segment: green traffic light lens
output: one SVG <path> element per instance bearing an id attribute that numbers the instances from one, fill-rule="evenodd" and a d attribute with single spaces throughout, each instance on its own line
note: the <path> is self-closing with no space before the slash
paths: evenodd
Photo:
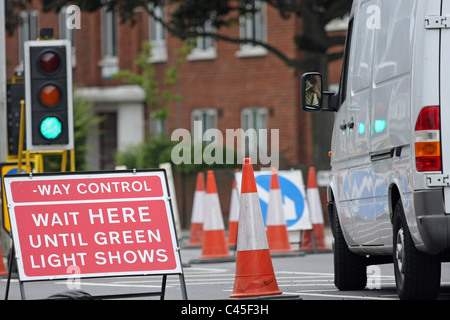
<path id="1" fill-rule="evenodd" d="M 40 131 L 41 133 L 44 138 L 51 140 L 55 139 L 61 134 L 62 130 L 62 125 L 59 119 L 55 117 L 47 117 L 41 122 Z"/>

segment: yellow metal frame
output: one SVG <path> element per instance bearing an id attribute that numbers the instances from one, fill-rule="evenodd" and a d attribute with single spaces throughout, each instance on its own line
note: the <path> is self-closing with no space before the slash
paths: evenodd
<path id="1" fill-rule="evenodd" d="M 27 174 L 31 172 L 31 162 L 34 162 L 34 169 L 36 173 L 40 173 L 44 172 L 44 155 L 61 155 L 61 172 L 65 172 L 67 167 L 68 155 L 68 151 L 70 151 L 70 171 L 76 171 L 75 160 L 75 149 L 67 150 L 55 150 L 47 151 L 49 150 L 35 151 L 31 152 L 27 150 L 23 150 L 25 130 L 25 104 L 24 100 L 21 100 L 21 109 L 20 124 L 18 156 L 7 155 L 7 162 L 12 163 L 18 163 L 18 172 L 21 172 L 23 160 L 25 157 L 26 170 Z"/>
<path id="2" fill-rule="evenodd" d="M 19 148 L 17 156 L 7 154 L 7 162 L 12 164 L 17 163 L 17 172 L 22 173 L 22 164 L 25 163 L 25 171 L 30 174 L 33 170 L 31 164 L 34 163 L 34 172 L 39 173 L 44 172 L 44 155 L 61 155 L 61 172 L 65 172 L 67 167 L 68 155 L 68 151 L 70 151 L 70 171 L 75 171 L 75 149 L 68 150 L 36 151 L 31 152 L 27 150 L 24 151 L 25 119 L 25 101 L 21 100 L 20 130 L 19 135 Z M 3 189 L 2 187 L 3 207 L 3 227 L 9 232 L 11 232 L 9 219 L 9 215 L 7 211 L 6 200 Z"/>

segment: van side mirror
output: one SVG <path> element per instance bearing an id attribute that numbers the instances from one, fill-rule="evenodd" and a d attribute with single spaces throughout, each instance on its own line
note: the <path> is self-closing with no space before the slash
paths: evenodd
<path id="1" fill-rule="evenodd" d="M 322 75 L 317 72 L 311 72 L 303 74 L 301 81 L 301 96 L 302 106 L 303 110 L 309 112 L 332 111 L 337 111 L 338 107 L 338 95 L 333 92 L 323 91 L 322 80 Z M 324 108 L 324 104 L 328 105 Z"/>
<path id="2" fill-rule="evenodd" d="M 322 85 L 322 74 L 315 72 L 311 72 L 303 74 L 301 82 L 302 106 L 303 110 L 310 112 L 316 112 L 321 111 L 322 107 L 322 96 L 323 92 Z"/>

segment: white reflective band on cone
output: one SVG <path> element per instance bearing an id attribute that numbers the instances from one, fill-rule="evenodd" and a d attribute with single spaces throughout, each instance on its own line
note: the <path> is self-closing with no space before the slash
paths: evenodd
<path id="1" fill-rule="evenodd" d="M 260 201 L 257 193 L 243 193 L 240 197 L 239 226 L 238 230 L 237 251 L 245 251 L 252 250 L 269 249 L 260 205 Z"/>
<path id="2" fill-rule="evenodd" d="M 283 209 L 282 203 L 282 199 L 281 190 L 279 189 L 271 189 L 270 191 L 269 198 L 269 202 L 267 212 L 268 212 L 267 217 L 267 226 L 286 225 L 286 221 Z"/>
<path id="3" fill-rule="evenodd" d="M 204 217 L 203 231 L 210 230 L 223 230 L 224 226 L 219 199 L 217 194 L 208 194 L 208 192 L 205 196 Z"/>
<path id="4" fill-rule="evenodd" d="M 324 222 L 323 213 L 321 205 L 321 201 L 318 189 L 316 188 L 308 188 L 306 191 L 311 214 L 311 220 L 312 224 L 323 224 Z"/>
<path id="5" fill-rule="evenodd" d="M 203 223 L 203 216 L 204 208 L 203 204 L 205 195 L 205 191 L 195 191 L 194 196 L 193 204 L 192 217 L 191 222 L 194 223 Z"/>
<path id="6" fill-rule="evenodd" d="M 239 197 L 236 188 L 233 188 L 232 191 L 231 195 L 230 208 L 230 212 L 229 221 L 238 221 L 239 215 Z"/>

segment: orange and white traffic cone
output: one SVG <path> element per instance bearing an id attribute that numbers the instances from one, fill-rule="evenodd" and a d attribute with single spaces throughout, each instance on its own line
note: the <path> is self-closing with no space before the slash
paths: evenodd
<path id="1" fill-rule="evenodd" d="M 3 260 L 2 250 L 1 249 L 1 245 L 0 247 L 0 275 L 4 275 L 8 274 L 8 272 L 5 267 Z"/>
<path id="2" fill-rule="evenodd" d="M 231 257 L 226 242 L 225 232 L 223 218 L 218 195 L 214 174 L 212 170 L 207 171 L 207 177 L 206 192 L 204 206 L 203 240 L 202 253 L 199 259 L 212 258 L 216 258 Z"/>
<path id="3" fill-rule="evenodd" d="M 313 228 L 312 232 L 309 230 L 304 231 L 301 243 L 301 249 L 310 251 L 311 250 L 322 250 L 330 251 L 331 249 L 326 245 L 324 231 L 324 223 L 323 212 L 321 204 L 319 192 L 316 181 L 316 173 L 314 167 L 310 167 L 308 175 L 307 191 L 307 197 L 311 214 L 311 219 Z"/>
<path id="4" fill-rule="evenodd" d="M 290 245 L 285 215 L 283 209 L 282 198 L 277 171 L 274 167 L 272 171 L 269 195 L 269 200 L 267 212 L 267 219 L 266 223 L 267 227 L 266 231 L 270 252 L 292 252 L 292 249 Z"/>
<path id="5" fill-rule="evenodd" d="M 242 171 L 242 181 L 240 199 L 240 206 L 238 232 L 236 258 L 236 271 L 233 292 L 230 296 L 231 298 L 248 297 L 271 295 L 275 295 L 283 293 L 279 289 L 274 272 L 267 240 L 255 179 L 252 165 L 249 158 L 245 158 Z"/>
<path id="6" fill-rule="evenodd" d="M 188 246 L 202 246 L 203 240 L 203 230 L 204 208 L 205 188 L 204 175 L 201 171 L 197 175 L 196 188 L 194 194 L 191 221 L 191 229 L 190 238 Z"/>
<path id="7" fill-rule="evenodd" d="M 236 181 L 237 180 L 233 179 L 233 183 L 231 195 L 230 208 L 229 220 L 228 231 L 228 240 L 227 245 L 231 247 L 235 247 L 237 243 L 238 220 L 239 214 L 239 198 L 236 186 Z M 238 169 L 234 170 L 238 172 Z"/>

